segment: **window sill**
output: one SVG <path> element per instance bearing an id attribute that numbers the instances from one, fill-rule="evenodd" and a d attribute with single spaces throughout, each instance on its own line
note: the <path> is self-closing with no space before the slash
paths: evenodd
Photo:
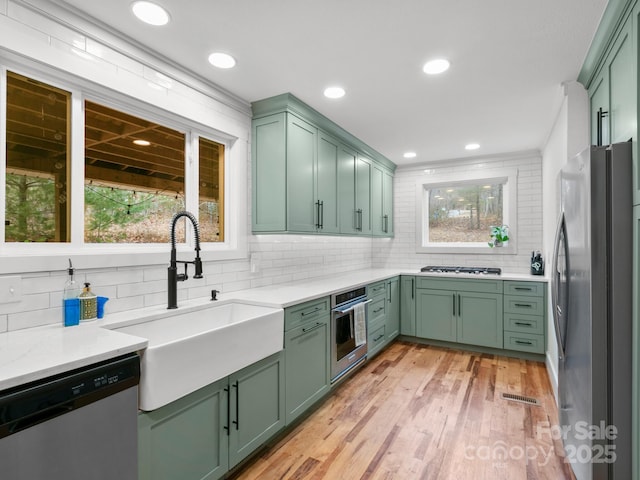
<path id="1" fill-rule="evenodd" d="M 511 241 L 507 246 L 490 248 L 485 244 L 469 244 L 471 245 L 454 244 L 450 245 L 438 244 L 431 246 L 416 245 L 416 253 L 427 254 L 435 253 L 442 254 L 462 254 L 485 255 L 517 255 L 517 249 L 515 243 Z"/>

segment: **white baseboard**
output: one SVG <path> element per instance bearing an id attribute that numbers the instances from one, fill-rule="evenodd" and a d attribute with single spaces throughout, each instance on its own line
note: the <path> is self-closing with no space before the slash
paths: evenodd
<path id="1" fill-rule="evenodd" d="M 558 377 L 557 366 L 556 368 L 557 363 L 556 359 L 551 358 L 549 354 L 551 352 L 547 352 L 546 356 L 546 360 L 545 362 L 550 381 L 556 401 L 556 404 L 558 404 Z"/>

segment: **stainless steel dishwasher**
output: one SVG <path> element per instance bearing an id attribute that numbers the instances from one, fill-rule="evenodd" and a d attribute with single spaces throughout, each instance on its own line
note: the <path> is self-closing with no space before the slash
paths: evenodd
<path id="1" fill-rule="evenodd" d="M 5 480 L 137 480 L 137 424 L 138 386 L 140 375 L 139 356 L 130 354 L 0 392 L 0 477 Z"/>

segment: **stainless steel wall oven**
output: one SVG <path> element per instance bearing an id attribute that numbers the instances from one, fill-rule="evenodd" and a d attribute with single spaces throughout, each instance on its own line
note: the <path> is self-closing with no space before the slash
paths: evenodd
<path id="1" fill-rule="evenodd" d="M 366 305 L 371 301 L 367 299 L 366 286 L 355 289 L 338 293 L 331 296 L 331 381 L 334 382 L 365 359 L 367 354 L 366 331 L 366 320 L 367 310 Z M 364 343 L 357 345 L 356 338 L 357 321 L 355 311 L 358 305 L 365 305 L 364 312 L 365 316 L 364 321 L 365 328 Z"/>

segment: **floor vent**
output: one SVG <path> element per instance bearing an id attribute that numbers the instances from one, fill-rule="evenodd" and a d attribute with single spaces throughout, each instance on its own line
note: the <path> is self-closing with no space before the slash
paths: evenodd
<path id="1" fill-rule="evenodd" d="M 502 393 L 502 398 L 511 401 L 513 401 L 530 405 L 540 406 L 540 402 L 535 398 L 515 394 L 507 393 Z"/>

